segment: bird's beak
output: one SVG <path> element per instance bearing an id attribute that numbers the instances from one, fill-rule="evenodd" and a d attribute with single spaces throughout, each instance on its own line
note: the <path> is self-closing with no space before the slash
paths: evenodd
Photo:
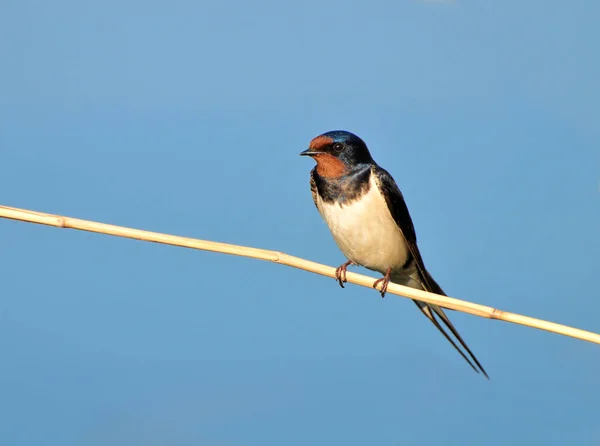
<path id="1" fill-rule="evenodd" d="M 322 152 L 316 151 L 310 148 L 309 148 L 298 155 L 302 156 L 312 156 L 324 153 Z"/>

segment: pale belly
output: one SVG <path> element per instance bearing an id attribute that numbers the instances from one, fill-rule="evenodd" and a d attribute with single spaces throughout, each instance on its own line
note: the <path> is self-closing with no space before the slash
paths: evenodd
<path id="1" fill-rule="evenodd" d="M 322 216 L 328 225 L 336 243 L 346 257 L 356 263 L 369 269 L 383 273 L 390 267 L 394 269 L 400 269 L 407 262 L 408 250 L 404 238 L 391 215 L 384 199 L 372 184 L 370 190 L 360 199 L 348 205 L 341 206 L 337 203 L 325 203 L 318 197 L 317 206 Z"/>

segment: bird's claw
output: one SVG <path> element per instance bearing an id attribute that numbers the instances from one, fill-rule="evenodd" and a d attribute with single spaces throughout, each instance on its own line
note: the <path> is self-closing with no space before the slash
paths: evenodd
<path id="1" fill-rule="evenodd" d="M 348 266 L 354 263 L 351 261 L 349 261 L 345 263 L 336 268 L 336 279 L 341 287 L 345 289 L 344 285 L 347 281 L 346 277 L 347 271 Z"/>
<path id="2" fill-rule="evenodd" d="M 377 287 L 381 282 L 381 287 L 380 294 L 381 292 L 381 297 L 384 298 L 390 281 L 391 268 L 388 268 L 384 277 L 381 278 L 376 280 L 373 284 L 373 288 L 377 289 Z"/>

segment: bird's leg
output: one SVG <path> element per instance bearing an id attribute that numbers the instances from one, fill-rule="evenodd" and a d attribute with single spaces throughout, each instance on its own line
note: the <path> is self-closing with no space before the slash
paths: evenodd
<path id="1" fill-rule="evenodd" d="M 373 288 L 377 289 L 377 287 L 381 282 L 382 284 L 381 291 L 380 291 L 382 299 L 383 298 L 384 298 L 387 291 L 388 285 L 390 281 L 390 277 L 392 268 L 390 267 L 389 267 L 386 272 L 386 273 L 383 278 L 381 278 L 377 280 L 373 283 Z"/>
<path id="2" fill-rule="evenodd" d="M 346 275 L 348 266 L 354 264 L 354 262 L 350 260 L 336 268 L 336 279 L 341 287 L 344 288 L 344 287 L 343 283 L 347 282 Z"/>

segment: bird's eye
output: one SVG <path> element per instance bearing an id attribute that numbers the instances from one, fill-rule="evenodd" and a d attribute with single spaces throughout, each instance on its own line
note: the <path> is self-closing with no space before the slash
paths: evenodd
<path id="1" fill-rule="evenodd" d="M 333 150 L 338 153 L 340 153 L 343 149 L 343 145 L 341 143 L 337 143 L 333 145 Z"/>

